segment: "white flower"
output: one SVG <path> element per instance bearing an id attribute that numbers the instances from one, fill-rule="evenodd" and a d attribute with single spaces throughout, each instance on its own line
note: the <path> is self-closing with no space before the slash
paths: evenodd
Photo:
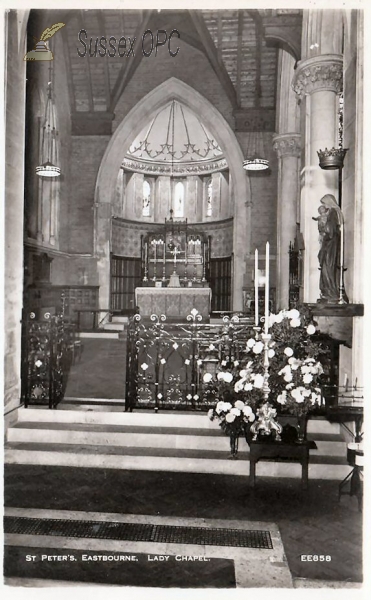
<path id="1" fill-rule="evenodd" d="M 281 369 L 278 373 L 278 375 L 287 374 L 291 374 L 291 367 L 290 365 L 286 365 L 285 367 Z"/>
<path id="2" fill-rule="evenodd" d="M 244 390 L 246 391 L 250 391 L 254 388 L 253 387 L 252 383 L 248 382 L 250 383 L 246 383 L 244 387 Z"/>
<path id="3" fill-rule="evenodd" d="M 243 413 L 245 416 L 249 416 L 254 413 L 253 412 L 251 406 L 247 405 L 244 405 L 243 409 Z"/>
<path id="4" fill-rule="evenodd" d="M 165 364 L 166 363 L 166 359 L 164 358 L 162 358 L 160 362 L 162 363 L 160 364 Z"/>
<path id="5" fill-rule="evenodd" d="M 300 315 L 299 311 L 296 309 L 291 309 L 291 310 L 287 312 L 287 317 L 291 319 L 299 319 Z"/>
<path id="6" fill-rule="evenodd" d="M 287 390 L 291 390 L 294 386 L 294 385 L 293 383 L 289 383 L 285 386 Z"/>
<path id="7" fill-rule="evenodd" d="M 313 335 L 316 331 L 316 329 L 314 325 L 313 324 L 309 324 L 306 330 L 308 334 L 309 335 Z"/>
<path id="8" fill-rule="evenodd" d="M 237 360 L 234 361 L 234 366 L 238 367 L 237 366 L 239 365 L 239 361 Z"/>
<path id="9" fill-rule="evenodd" d="M 260 374 L 255 374 L 254 376 L 253 374 L 254 384 L 253 382 L 254 387 L 260 389 L 263 387 L 264 381 L 264 377 Z"/>
<path id="10" fill-rule="evenodd" d="M 39 368 L 40 367 L 41 367 L 43 363 L 42 362 L 39 358 L 35 363 L 35 366 Z"/>
<path id="11" fill-rule="evenodd" d="M 236 416 L 240 416 L 241 414 L 241 410 L 237 408 L 232 408 L 230 412 Z"/>
<path id="12" fill-rule="evenodd" d="M 304 397 L 302 393 L 305 388 L 299 386 L 291 391 L 291 395 L 297 403 L 301 403 L 304 402 Z"/>
<path id="13" fill-rule="evenodd" d="M 250 338 L 247 342 L 247 347 L 249 348 L 253 348 L 256 342 L 255 341 L 253 338 Z"/>
<path id="14" fill-rule="evenodd" d="M 294 328 L 298 327 L 302 324 L 301 323 L 300 319 L 292 319 L 290 322 L 290 326 Z"/>
<path id="15" fill-rule="evenodd" d="M 175 342 L 174 341 L 173 347 L 175 350 L 179 347 L 177 343 Z"/>
<path id="16" fill-rule="evenodd" d="M 227 361 L 226 360 L 222 360 L 221 363 L 222 366 L 226 366 L 227 365 Z"/>
<path id="17" fill-rule="evenodd" d="M 290 357 L 292 358 L 289 358 L 288 362 L 292 370 L 297 370 L 301 364 L 300 360 L 299 360 L 294 357 Z"/>
<path id="18" fill-rule="evenodd" d="M 287 403 L 287 395 L 285 391 L 283 391 L 277 398 L 277 402 L 283 405 Z"/>
<path id="19" fill-rule="evenodd" d="M 192 395 L 190 394 L 188 394 L 186 398 L 189 400 L 193 399 L 192 398 Z"/>
<path id="20" fill-rule="evenodd" d="M 234 414 L 232 413 L 228 413 L 226 416 L 226 420 L 228 423 L 232 423 L 235 419 L 236 418 Z"/>
<path id="21" fill-rule="evenodd" d="M 289 357 L 292 357 L 294 353 L 293 351 L 290 347 L 286 347 L 284 351 L 284 354 Z"/>
<path id="22" fill-rule="evenodd" d="M 190 363 L 190 360 L 189 359 L 185 359 L 184 363 L 187 365 L 191 364 Z"/>
<path id="23" fill-rule="evenodd" d="M 209 383 L 212 379 L 213 378 L 211 373 L 205 373 L 203 377 L 203 381 L 206 383 Z"/>
<path id="24" fill-rule="evenodd" d="M 232 382 L 233 378 L 233 377 L 232 373 L 227 372 L 225 373 L 224 374 L 224 380 L 227 384 L 228 383 Z"/>
<path id="25" fill-rule="evenodd" d="M 215 348 L 214 344 L 211 343 L 209 346 L 209 350 L 214 350 Z"/>
<path id="26" fill-rule="evenodd" d="M 146 370 L 148 369 L 148 365 L 146 363 L 142 363 L 141 368 L 141 369 L 145 371 Z"/>
<path id="27" fill-rule="evenodd" d="M 239 376 L 242 378 L 246 378 L 247 374 L 248 376 L 248 371 L 245 369 L 244 369 L 239 372 Z"/>
<path id="28" fill-rule="evenodd" d="M 157 396 L 160 400 L 163 396 L 162 393 L 158 393 Z"/>
<path id="29" fill-rule="evenodd" d="M 259 341 L 260 342 L 255 343 L 254 348 L 253 346 L 253 351 L 256 355 L 257 354 L 261 353 L 264 347 L 263 343 Z"/>
<path id="30" fill-rule="evenodd" d="M 281 311 L 276 315 L 275 316 L 275 322 L 277 323 L 281 323 L 283 320 L 284 316 L 283 311 Z"/>
<path id="31" fill-rule="evenodd" d="M 269 358 L 273 358 L 275 355 L 275 351 L 273 349 L 269 349 L 268 352 L 268 356 Z"/>
<path id="32" fill-rule="evenodd" d="M 284 376 L 284 381 L 289 382 L 291 382 L 293 378 L 292 373 L 290 372 L 286 372 L 286 374 Z"/>
<path id="33" fill-rule="evenodd" d="M 245 405 L 241 400 L 237 400 L 234 404 L 235 407 L 241 410 L 243 410 L 245 406 Z"/>
<path id="34" fill-rule="evenodd" d="M 198 396 L 197 394 L 193 396 L 193 399 L 197 401 L 199 398 L 199 394 Z"/>
<path id="35" fill-rule="evenodd" d="M 312 382 L 313 378 L 313 376 L 309 373 L 308 373 L 303 376 L 303 382 L 306 384 L 308 384 Z"/>
<path id="36" fill-rule="evenodd" d="M 231 403 L 227 402 L 222 401 L 224 402 L 222 402 L 223 407 L 222 407 L 224 412 L 225 412 L 229 411 L 232 407 Z"/>
<path id="37" fill-rule="evenodd" d="M 237 393 L 241 392 L 244 389 L 244 385 L 242 380 L 240 380 L 236 382 L 234 387 L 234 391 Z"/>

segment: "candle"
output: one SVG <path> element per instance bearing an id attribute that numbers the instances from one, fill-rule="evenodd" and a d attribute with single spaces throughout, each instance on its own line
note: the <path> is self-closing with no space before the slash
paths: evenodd
<path id="1" fill-rule="evenodd" d="M 258 288 L 259 284 L 258 277 L 258 251 L 256 248 L 255 253 L 255 269 L 254 278 L 255 300 L 255 326 L 259 326 L 259 316 L 258 295 Z"/>
<path id="2" fill-rule="evenodd" d="M 269 242 L 267 242 L 266 245 L 266 250 L 265 273 L 265 333 L 268 334 L 268 330 L 269 310 Z"/>

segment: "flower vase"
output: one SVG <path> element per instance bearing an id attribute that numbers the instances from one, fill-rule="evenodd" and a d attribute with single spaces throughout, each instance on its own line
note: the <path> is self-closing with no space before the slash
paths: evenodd
<path id="1" fill-rule="evenodd" d="M 237 458 L 238 450 L 239 436 L 234 434 L 231 434 L 230 437 L 230 442 L 231 458 L 235 459 Z"/>
<path id="2" fill-rule="evenodd" d="M 297 431 L 298 435 L 297 439 L 298 443 L 304 443 L 306 440 L 307 420 L 307 415 L 301 415 L 297 417 Z"/>

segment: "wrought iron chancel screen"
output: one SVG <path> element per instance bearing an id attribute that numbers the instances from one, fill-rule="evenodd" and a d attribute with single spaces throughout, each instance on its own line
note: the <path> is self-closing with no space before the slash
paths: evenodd
<path id="1" fill-rule="evenodd" d="M 135 310 L 135 288 L 141 285 L 141 258 L 135 258 L 111 255 L 111 273 L 110 308 L 112 312 L 117 313 Z"/>
<path id="2" fill-rule="evenodd" d="M 211 392 L 204 384 L 204 373 L 215 373 L 219 364 L 224 361 L 229 364 L 235 361 L 243 361 L 246 356 L 246 340 L 254 334 L 252 323 L 240 322 L 238 317 L 224 317 L 223 322 L 216 325 L 202 322 L 201 315 L 193 308 L 186 322 L 176 323 L 166 321 L 165 315 L 142 319 L 139 314 L 129 319 L 127 353 L 126 410 L 138 408 L 205 410 L 216 404 L 215 391 Z"/>

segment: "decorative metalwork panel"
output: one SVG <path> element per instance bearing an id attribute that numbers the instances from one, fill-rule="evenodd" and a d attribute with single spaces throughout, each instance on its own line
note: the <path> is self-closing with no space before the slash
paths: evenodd
<path id="1" fill-rule="evenodd" d="M 74 334 L 74 327 L 65 321 L 62 315 L 52 315 L 48 312 L 42 314 L 40 319 L 36 319 L 36 315 L 32 311 L 22 323 L 23 332 L 22 359 L 22 399 L 26 407 L 30 404 L 45 404 L 54 409 L 63 398 L 73 354 Z"/>
<path id="2" fill-rule="evenodd" d="M 126 411 L 135 408 L 160 408 L 204 410 L 214 406 L 216 401 L 215 392 L 202 384 L 205 373 L 213 373 L 222 361 L 231 362 L 244 360 L 246 353 L 246 340 L 254 334 L 252 321 L 248 319 L 241 319 L 237 316 L 223 318 L 222 324 L 203 323 L 202 318 L 197 310 L 193 309 L 185 322 L 179 323 L 167 322 L 165 315 L 153 315 L 148 319 L 143 319 L 137 314 L 129 321 L 128 337 L 126 396 Z"/>

